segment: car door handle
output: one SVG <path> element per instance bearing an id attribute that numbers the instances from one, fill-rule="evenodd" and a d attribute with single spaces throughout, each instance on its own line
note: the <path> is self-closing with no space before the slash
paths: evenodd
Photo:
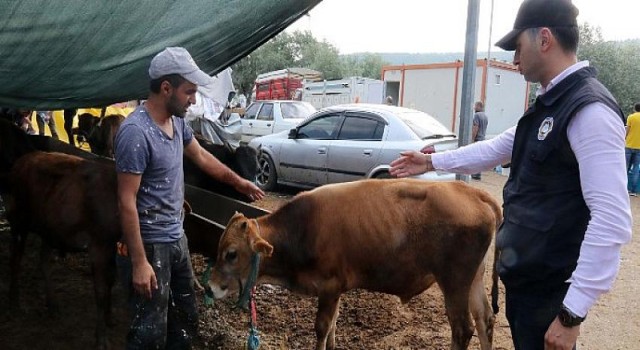
<path id="1" fill-rule="evenodd" d="M 370 149 L 365 149 L 364 151 L 363 149 L 363 154 L 366 156 L 371 156 L 372 154 L 372 150 Z"/>
<path id="2" fill-rule="evenodd" d="M 317 153 L 321 155 L 323 155 L 327 153 L 327 148 L 325 147 L 320 147 L 319 149 L 318 147 Z"/>
<path id="3" fill-rule="evenodd" d="M 269 123 L 265 125 L 268 127 L 270 127 L 272 125 Z"/>

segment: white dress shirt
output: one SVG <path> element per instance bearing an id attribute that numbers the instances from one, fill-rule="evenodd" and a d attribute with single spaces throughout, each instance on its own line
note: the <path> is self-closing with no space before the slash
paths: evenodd
<path id="1" fill-rule="evenodd" d="M 568 140 L 579 164 L 582 191 L 585 202 L 590 211 L 591 216 L 580 251 L 577 267 L 568 281 L 571 285 L 564 300 L 564 305 L 577 315 L 583 318 L 599 297 L 611 288 L 619 268 L 621 246 L 630 241 L 632 232 L 632 220 L 629 197 L 627 191 L 627 176 L 625 156 L 625 128 L 622 120 L 615 112 L 601 102 L 590 104 L 579 110 L 569 123 L 567 131 Z M 432 154 L 433 165 L 436 169 L 468 174 L 476 173 L 510 161 L 512 152 L 516 125 L 492 139 L 472 144 L 454 151 Z M 538 90 L 538 95 L 546 93 L 568 75 L 590 64 L 586 60 L 571 66 L 554 78 L 549 85 Z"/>

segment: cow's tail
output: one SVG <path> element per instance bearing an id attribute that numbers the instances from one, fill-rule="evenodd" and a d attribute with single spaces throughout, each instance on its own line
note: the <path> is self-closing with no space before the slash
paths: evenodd
<path id="1" fill-rule="evenodd" d="M 497 265 L 500 257 L 500 250 L 498 249 L 497 238 L 497 234 L 503 220 L 502 210 L 495 200 L 491 199 L 491 205 L 495 215 L 496 221 L 496 231 L 494 235 L 494 256 L 492 270 L 492 286 L 491 290 L 492 304 L 492 308 L 495 315 L 499 312 L 499 278 L 497 269 Z"/>
<path id="2" fill-rule="evenodd" d="M 498 298 L 499 300 L 499 278 L 497 270 L 497 263 L 499 258 L 500 252 L 497 246 L 497 242 L 494 242 L 494 259 L 492 269 L 492 286 L 491 290 L 492 304 L 492 308 L 495 315 L 499 312 Z"/>
<path id="3" fill-rule="evenodd" d="M 495 315 L 499 312 L 499 278 L 497 268 L 497 264 L 499 259 L 500 253 L 497 243 L 497 232 L 501 225 L 503 220 L 502 210 L 500 206 L 492 196 L 488 193 L 484 192 L 484 202 L 488 204 L 491 208 L 494 214 L 496 222 L 496 231 L 494 234 L 495 239 L 494 240 L 494 256 L 492 270 L 492 285 L 491 290 L 492 304 L 492 308 Z"/>

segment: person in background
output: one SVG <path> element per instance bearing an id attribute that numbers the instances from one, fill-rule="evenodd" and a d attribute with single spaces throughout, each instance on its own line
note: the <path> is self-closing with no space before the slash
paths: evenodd
<path id="1" fill-rule="evenodd" d="M 474 111 L 472 131 L 472 142 L 476 142 L 485 140 L 486 135 L 486 131 L 488 123 L 488 118 L 484 111 L 484 103 L 481 101 L 477 101 L 474 106 Z M 471 178 L 477 180 L 481 180 L 481 176 L 480 172 L 475 174 L 471 175 Z"/>
<path id="2" fill-rule="evenodd" d="M 30 135 L 35 135 L 36 132 L 32 124 L 31 119 L 33 112 L 32 110 L 24 109 L 19 109 L 15 123 L 25 132 Z"/>
<path id="3" fill-rule="evenodd" d="M 150 92 L 145 104 L 135 109 L 120 126 L 115 142 L 115 158 L 118 183 L 118 197 L 125 249 L 119 249 L 120 255 L 117 260 L 125 283 L 130 292 L 131 325 L 127 338 L 127 349 L 189 349 L 197 333 L 198 317 L 195 296 L 193 273 L 187 242 L 183 227 L 184 178 L 183 155 L 188 157 L 206 173 L 220 181 L 228 184 L 253 200 L 263 199 L 264 192 L 251 182 L 240 177 L 201 147 L 183 118 L 189 106 L 194 103 L 197 86 L 211 84 L 212 78 L 199 69 L 186 49 L 178 47 L 170 47 L 155 55 L 149 66 Z"/>
<path id="4" fill-rule="evenodd" d="M 394 105 L 393 98 L 392 96 L 387 96 L 385 100 L 385 104 L 390 105 Z"/>
<path id="5" fill-rule="evenodd" d="M 511 161 L 511 171 L 503 192 L 504 220 L 497 233 L 496 247 L 499 251 L 497 267 L 506 292 L 506 314 L 516 350 L 569 350 L 575 347 L 581 324 L 600 296 L 611 288 L 619 268 L 621 246 L 631 241 L 632 221 L 624 155 L 625 141 L 624 116 L 612 95 L 596 78 L 596 70 L 585 61 L 577 62 L 579 34 L 577 21 L 578 9 L 568 0 L 525 0 L 521 5 L 512 31 L 496 44 L 504 50 L 515 50 L 514 62 L 527 81 L 541 83 L 537 98 L 516 125 L 494 138 L 470 144 L 453 151 L 429 154 L 412 151 L 401 152 L 401 157 L 391 163 L 390 174 L 400 177 L 414 175 L 435 169 L 466 173 L 488 170 L 499 164 Z"/>
<path id="6" fill-rule="evenodd" d="M 625 147 L 627 172 L 630 172 L 628 189 L 631 196 L 638 196 L 636 191 L 638 184 L 638 180 L 640 177 L 640 103 L 636 103 L 634 107 L 635 112 L 627 117 L 626 126 L 626 138 Z"/>
<path id="7" fill-rule="evenodd" d="M 49 127 L 52 138 L 59 139 L 53 114 L 51 111 L 36 111 L 36 121 L 38 128 L 38 133 L 41 137 L 45 135 L 45 125 L 46 123 Z"/>
<path id="8" fill-rule="evenodd" d="M 64 119 L 64 128 L 68 136 L 69 144 L 74 145 L 75 147 L 75 142 L 73 134 L 73 120 L 75 116 L 77 113 L 77 109 L 64 109 L 63 113 Z"/>

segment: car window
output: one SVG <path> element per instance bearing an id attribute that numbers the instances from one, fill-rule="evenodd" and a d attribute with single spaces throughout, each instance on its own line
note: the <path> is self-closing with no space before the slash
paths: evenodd
<path id="1" fill-rule="evenodd" d="M 298 138 L 313 139 L 333 139 L 335 135 L 335 131 L 337 130 L 342 119 L 341 115 L 337 114 L 329 115 L 319 118 L 313 120 L 298 129 Z"/>
<path id="2" fill-rule="evenodd" d="M 337 139 L 344 140 L 370 140 L 377 141 L 381 140 L 384 130 L 384 123 L 373 119 L 350 116 L 345 119 Z"/>
<path id="3" fill-rule="evenodd" d="M 260 106 L 261 106 L 261 103 L 253 103 L 255 104 L 251 104 L 245 112 L 244 117 L 244 119 L 255 119 Z"/>
<path id="4" fill-rule="evenodd" d="M 257 116 L 258 121 L 259 120 L 273 120 L 273 112 L 272 114 L 273 108 L 273 104 L 271 103 L 264 103 Z"/>
<path id="5" fill-rule="evenodd" d="M 449 136 L 456 136 L 452 132 L 430 115 L 419 111 L 412 111 L 408 112 L 403 112 L 395 114 L 421 139 L 425 139 Z"/>
<path id="6" fill-rule="evenodd" d="M 317 111 L 312 105 L 305 103 L 280 103 L 281 111 L 283 119 L 298 118 L 305 118 Z"/>

